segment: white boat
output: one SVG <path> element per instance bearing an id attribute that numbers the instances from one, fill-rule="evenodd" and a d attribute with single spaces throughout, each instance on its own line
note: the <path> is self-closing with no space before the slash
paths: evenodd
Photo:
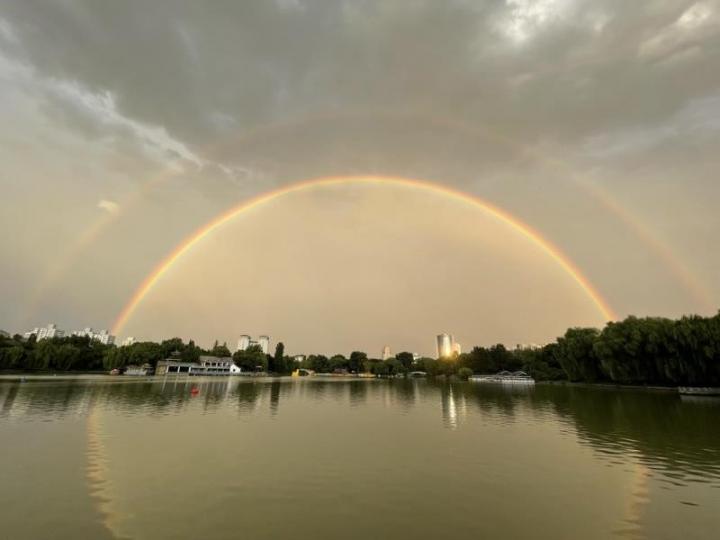
<path id="1" fill-rule="evenodd" d="M 523 371 L 510 372 L 506 371 L 502 371 L 493 375 L 475 375 L 470 377 L 469 380 L 475 382 L 514 385 L 534 385 L 535 381 L 533 378 Z"/>
<path id="2" fill-rule="evenodd" d="M 125 371 L 124 374 L 128 376 L 147 376 L 152 375 L 154 371 L 152 365 L 149 364 L 145 364 L 141 366 L 132 365 L 128 366 Z"/>
<path id="3" fill-rule="evenodd" d="M 705 396 L 720 396 L 720 387 L 678 387 L 678 392 L 682 395 Z"/>

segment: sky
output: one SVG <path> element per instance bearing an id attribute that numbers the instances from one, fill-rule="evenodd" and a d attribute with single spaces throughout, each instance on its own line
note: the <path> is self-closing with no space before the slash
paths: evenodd
<path id="1" fill-rule="evenodd" d="M 394 185 L 320 187 L 288 194 L 248 211 L 186 252 L 136 308 L 120 334 L 153 340 L 180 335 L 209 345 L 215 338 L 233 345 L 240 334 L 269 334 L 293 352 L 379 351 L 383 345 L 431 354 L 436 332 L 453 332 L 464 346 L 549 341 L 571 326 L 604 324 L 596 306 L 568 273 L 533 243 L 480 208 L 440 194 L 444 187 L 481 199 L 524 223 L 565 254 L 619 316 L 714 314 L 720 306 L 719 212 L 720 192 L 720 1 L 594 0 L 303 1 L 127 2 L 5 0 L 0 6 L 0 327 L 14 333 L 53 322 L 62 328 L 111 328 L 143 280 L 191 233 L 244 201 L 312 178 L 356 176 L 420 179 L 439 187 L 434 190 L 413 190 Z"/>

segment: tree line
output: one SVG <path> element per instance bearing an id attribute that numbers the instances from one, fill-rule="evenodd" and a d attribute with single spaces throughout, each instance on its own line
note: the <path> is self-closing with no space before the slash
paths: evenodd
<path id="1" fill-rule="evenodd" d="M 139 342 L 126 346 L 106 345 L 87 336 L 73 336 L 45 339 L 38 341 L 32 335 L 28 340 L 16 334 L 12 337 L 0 337 L 0 370 L 35 371 L 106 371 L 114 369 L 122 369 L 130 365 L 150 364 L 154 366 L 161 360 L 172 357 L 189 362 L 196 362 L 201 355 L 224 357 L 232 356 L 226 344 L 220 345 L 216 342 L 211 349 L 203 349 L 190 340 L 187 344 L 177 337 L 159 342 Z"/>
<path id="2" fill-rule="evenodd" d="M 610 322 L 601 330 L 593 328 L 571 328 L 555 341 L 540 348 L 532 349 L 527 348 L 508 351 L 501 344 L 488 348 L 476 347 L 470 353 L 458 356 L 454 364 L 439 368 L 449 371 L 466 368 L 475 373 L 495 373 L 502 370 L 512 371 L 519 370 L 525 371 L 537 380 L 564 380 L 575 382 L 670 386 L 720 386 L 720 312 L 713 317 L 687 316 L 677 320 L 653 317 L 641 318 L 631 316 L 622 321 Z"/>
<path id="3" fill-rule="evenodd" d="M 411 352 L 402 352 L 386 360 L 369 358 L 365 352 L 355 351 L 348 356 L 310 354 L 300 364 L 285 354 L 284 345 L 278 342 L 274 355 L 265 354 L 258 345 L 231 354 L 226 344 L 215 343 L 211 349 L 202 349 L 191 340 L 186 343 L 179 337 L 159 342 L 140 342 L 126 346 L 104 345 L 87 337 L 70 337 L 36 340 L 32 337 L 26 340 L 20 336 L 0 337 L 0 370 L 69 371 L 98 371 L 144 364 L 156 365 L 159 360 L 170 358 L 194 363 L 201 356 L 230 357 L 242 370 L 287 374 L 300 367 L 320 373 L 370 373 L 381 377 L 404 376 L 413 371 L 422 371 L 431 376 L 452 376 L 466 378 L 473 374 L 490 374 L 502 371 L 524 371 L 538 380 L 674 386 L 679 385 L 720 386 L 720 312 L 712 317 L 688 316 L 678 319 L 629 317 L 622 321 L 608 323 L 602 330 L 593 328 L 571 328 L 555 341 L 539 348 L 520 348 L 508 351 L 501 343 L 490 347 L 475 347 L 470 352 L 443 359 L 423 358 L 416 360 Z"/>

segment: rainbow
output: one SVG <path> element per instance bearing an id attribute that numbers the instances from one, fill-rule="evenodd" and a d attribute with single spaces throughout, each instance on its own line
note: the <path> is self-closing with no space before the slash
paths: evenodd
<path id="1" fill-rule="evenodd" d="M 223 140 L 211 145 L 207 149 L 218 148 L 230 144 L 242 144 L 260 141 L 283 129 L 299 127 L 313 120 L 336 118 L 371 117 L 405 119 L 418 118 L 438 127 L 448 129 L 470 137 L 480 137 L 517 150 L 521 154 L 548 165 L 568 175 L 574 186 L 590 197 L 603 209 L 614 216 L 663 262 L 663 266 L 675 280 L 681 284 L 696 304 L 709 313 L 714 313 L 714 304 L 708 300 L 712 295 L 705 285 L 673 251 L 668 244 L 659 237 L 632 213 L 628 211 L 603 189 L 577 173 L 564 161 L 528 146 L 521 145 L 508 137 L 456 119 L 430 115 L 422 111 L 392 111 L 368 109 L 345 111 L 341 114 L 334 110 L 331 114 L 313 114 L 307 117 L 270 124 L 228 141 Z M 80 254 L 96 243 L 105 231 L 122 217 L 156 187 L 170 180 L 178 171 L 171 166 L 142 184 L 140 188 L 121 203 L 119 211 L 101 218 L 78 237 L 77 241 L 54 260 L 34 290 L 26 305 L 20 309 L 18 319 L 21 325 L 28 324 L 39 303 L 66 273 Z"/>
<path id="2" fill-rule="evenodd" d="M 480 198 L 437 184 L 423 180 L 383 176 L 343 176 L 341 177 L 326 177 L 306 180 L 276 189 L 236 205 L 201 227 L 180 243 L 142 282 L 118 315 L 112 327 L 112 334 L 119 335 L 134 312 L 147 295 L 173 265 L 201 241 L 241 214 L 283 196 L 324 186 L 356 184 L 390 184 L 425 190 L 470 204 L 484 211 L 519 234 L 532 242 L 548 255 L 576 282 L 593 302 L 605 320 L 616 320 L 616 316 L 606 301 L 576 265 L 555 245 L 535 230 L 514 216 Z"/>

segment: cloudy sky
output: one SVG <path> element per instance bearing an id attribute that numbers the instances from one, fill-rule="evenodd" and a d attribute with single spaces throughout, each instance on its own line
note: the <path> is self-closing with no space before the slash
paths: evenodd
<path id="1" fill-rule="evenodd" d="M 720 305 L 720 174 L 720 2 L 716 0 L 551 0 L 345 1 L 276 0 L 204 3 L 162 0 L 126 2 L 6 0 L 0 4 L 0 244 L 0 327 L 16 332 L 53 321 L 63 328 L 110 327 L 144 277 L 184 238 L 223 211 L 266 191 L 320 176 L 373 175 L 421 179 L 477 196 L 519 218 L 565 252 L 619 315 L 713 314 Z M 268 333 L 285 341 L 291 351 L 403 348 L 432 352 L 432 332 L 454 331 L 463 345 L 544 341 L 575 324 L 601 324 L 595 306 L 549 258 L 481 214 L 428 193 L 398 195 L 396 187 L 351 188 L 290 195 L 254 211 L 184 256 L 134 313 L 125 330 L 153 340 L 173 334 L 233 343 L 239 333 Z"/>

